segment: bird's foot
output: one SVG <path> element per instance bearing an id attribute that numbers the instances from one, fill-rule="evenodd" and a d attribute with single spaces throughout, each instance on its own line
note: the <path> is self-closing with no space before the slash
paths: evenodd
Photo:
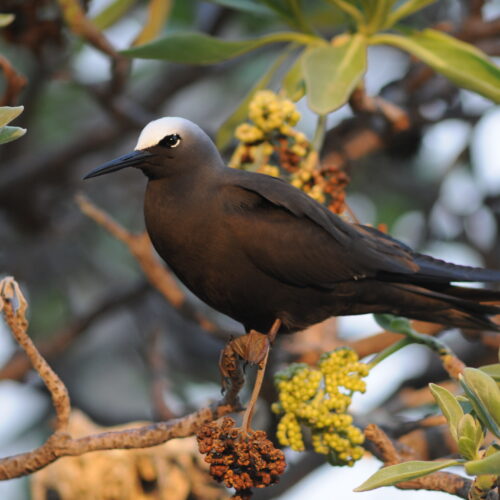
<path id="1" fill-rule="evenodd" d="M 271 345 L 274 340 L 281 325 L 281 319 L 276 319 L 267 335 L 264 335 L 252 330 L 252 331 L 244 337 L 248 337 L 247 343 L 248 347 L 248 354 L 253 355 L 252 362 L 258 365 L 257 374 L 252 393 L 251 398 L 245 411 L 242 424 L 242 432 L 248 434 L 250 427 L 256 402 L 260 393 L 264 377 Z M 253 346 L 253 339 L 257 340 Z"/>

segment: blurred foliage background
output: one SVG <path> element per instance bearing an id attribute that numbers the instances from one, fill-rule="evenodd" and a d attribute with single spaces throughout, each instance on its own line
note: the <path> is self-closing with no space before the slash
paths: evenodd
<path id="1" fill-rule="evenodd" d="M 0 51 L 5 78 L 0 89 L 4 106 L 24 105 L 24 111 L 13 123 L 28 130 L 25 136 L 0 148 L 0 273 L 14 275 L 28 293 L 32 338 L 46 349 L 48 359 L 69 388 L 73 404 L 102 425 L 121 424 L 131 420 L 161 418 L 167 409 L 177 416 L 219 397 L 217 359 L 225 338 L 205 333 L 198 325 L 183 318 L 147 282 L 127 248 L 82 214 L 73 198 L 80 190 L 132 232 L 143 232 L 142 200 L 146 179 L 134 170 L 97 182 L 82 182 L 82 175 L 95 166 L 133 148 L 140 129 L 150 120 L 167 114 L 192 119 L 225 146 L 223 152 L 228 161 L 237 143 L 226 126 L 226 140 L 220 140 L 220 128 L 283 50 L 283 44 L 268 45 L 220 64 L 188 65 L 177 62 L 127 58 L 118 51 L 187 29 L 229 39 L 244 39 L 287 29 L 284 19 L 263 3 L 228 1 L 83 1 L 82 10 L 100 31 L 93 32 L 77 15 L 69 24 L 67 11 L 74 2 L 49 0 L 1 0 L 1 11 L 16 17 L 0 31 Z M 323 161 L 337 161 L 340 154 L 343 172 L 352 180 L 346 190 L 349 208 L 363 224 L 385 225 L 391 234 L 417 249 L 450 261 L 500 268 L 500 241 L 497 235 L 500 212 L 500 111 L 489 99 L 459 87 L 395 47 L 376 45 L 369 48 L 365 88 L 367 96 L 377 96 L 405 111 L 408 121 L 403 128 L 394 127 L 384 114 L 352 101 L 326 116 Z M 28 449 L 49 431 L 50 403 L 38 379 L 25 368 L 7 331 L 0 330 L 0 455 Z M 393 428 L 423 411 L 403 398 L 446 376 L 439 363 L 421 348 L 411 349 L 387 372 L 372 373 L 372 393 L 356 405 L 357 419 L 367 422 L 367 416 Z M 500 56 L 500 1 L 437 0 L 406 19 L 406 24 L 415 28 L 438 27 L 474 45 L 493 58 Z M 321 0 L 303 2 L 304 19 L 328 39 L 353 26 L 345 12 Z M 467 365 L 494 363 L 498 337 L 483 335 L 482 340 L 450 330 L 445 337 Z M 308 454 L 275 491 L 256 494 L 254 498 L 297 498 L 288 489 L 323 462 Z M 341 318 L 335 326 L 335 339 L 360 339 L 378 330 L 371 318 Z M 277 367 L 315 349 L 314 341 L 297 335 L 275 354 L 271 363 Z M 317 118 L 303 98 L 296 103 L 302 117 L 297 126 L 312 142 L 317 128 Z M 241 327 L 190 297 L 189 303 L 227 331 L 241 332 Z M 23 479 L 0 484 L 2 498 L 23 498 L 27 490 Z M 268 409 L 260 409 L 260 427 L 272 430 L 276 423 Z M 270 382 L 262 395 L 270 404 L 276 397 Z M 291 67 L 286 61 L 276 72 L 278 81 Z M 15 87 L 11 71 L 26 78 Z M 330 498 L 319 491 L 317 498 Z"/>

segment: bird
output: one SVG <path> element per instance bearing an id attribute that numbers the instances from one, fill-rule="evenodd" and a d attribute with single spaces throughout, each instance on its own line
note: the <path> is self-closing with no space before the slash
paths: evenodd
<path id="1" fill-rule="evenodd" d="M 213 308 L 243 324 L 247 331 L 267 332 L 279 320 L 279 333 L 293 333 L 334 316 L 384 313 L 466 329 L 500 330 L 490 316 L 500 314 L 500 291 L 462 286 L 456 282 L 500 282 L 500 271 L 452 264 L 415 251 L 400 241 L 370 226 L 348 222 L 284 180 L 263 174 L 227 167 L 211 138 L 196 124 L 181 117 L 163 117 L 148 123 L 141 132 L 134 151 L 107 162 L 88 173 L 84 178 L 88 179 L 131 167 L 141 170 L 148 180 L 144 200 L 145 225 L 154 248 L 180 280 L 199 298 Z"/>

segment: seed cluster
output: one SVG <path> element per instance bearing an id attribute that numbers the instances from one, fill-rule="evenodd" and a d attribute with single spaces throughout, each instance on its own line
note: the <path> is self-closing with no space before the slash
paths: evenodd
<path id="1" fill-rule="evenodd" d="M 322 355 L 317 367 L 295 363 L 276 375 L 275 382 L 279 392 L 279 402 L 273 405 L 273 411 L 281 416 L 278 426 L 277 436 L 280 443 L 298 451 L 305 450 L 303 427 L 310 428 L 312 447 L 316 452 L 327 455 L 331 463 L 338 465 L 353 465 L 355 461 L 362 457 L 364 436 L 358 428 L 352 425 L 352 416 L 347 413 L 353 392 L 365 392 L 367 384 L 361 379 L 369 373 L 369 366 L 359 361 L 357 354 L 350 348 L 342 348 Z"/>
<path id="2" fill-rule="evenodd" d="M 200 453 L 206 454 L 205 461 L 210 464 L 210 475 L 219 482 L 223 482 L 225 486 L 235 488 L 236 492 L 233 498 L 243 500 L 251 497 L 251 488 L 262 488 L 278 482 L 280 476 L 286 468 L 286 464 L 283 452 L 275 448 L 272 442 L 268 440 L 265 431 L 250 431 L 247 435 L 234 425 L 234 420 L 230 418 L 224 418 L 221 423 L 213 422 L 202 427 L 197 436 Z"/>
<path id="3" fill-rule="evenodd" d="M 345 196 L 345 189 L 349 181 L 347 174 L 334 165 L 318 165 L 317 154 L 304 134 L 293 128 L 300 119 L 300 114 L 291 100 L 281 97 L 269 90 L 263 90 L 256 93 L 249 105 L 248 116 L 251 123 L 243 123 L 236 128 L 235 135 L 240 142 L 231 159 L 230 166 L 283 178 L 321 203 L 328 203 L 330 209 L 337 213 L 344 212 Z"/>

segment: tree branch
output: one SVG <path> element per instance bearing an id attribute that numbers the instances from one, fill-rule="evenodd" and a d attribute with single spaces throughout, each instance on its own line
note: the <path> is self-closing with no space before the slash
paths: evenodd
<path id="1" fill-rule="evenodd" d="M 26 475 L 40 469 L 64 456 L 74 456 L 98 450 L 140 448 L 158 445 L 171 439 L 193 435 L 203 425 L 239 409 L 238 391 L 228 390 L 224 399 L 218 404 L 203 408 L 182 418 L 157 423 L 126 430 L 100 433 L 76 439 L 72 438 L 67 431 L 71 408 L 67 389 L 61 380 L 49 366 L 27 334 L 28 323 L 25 316 L 27 303 L 17 283 L 13 278 L 8 277 L 0 282 L 0 309 L 14 337 L 24 350 L 50 392 L 56 413 L 55 431 L 44 444 L 32 451 L 0 459 L 0 480 L 10 479 Z M 241 387 L 240 380 L 231 378 L 226 383 L 236 382 Z"/>

